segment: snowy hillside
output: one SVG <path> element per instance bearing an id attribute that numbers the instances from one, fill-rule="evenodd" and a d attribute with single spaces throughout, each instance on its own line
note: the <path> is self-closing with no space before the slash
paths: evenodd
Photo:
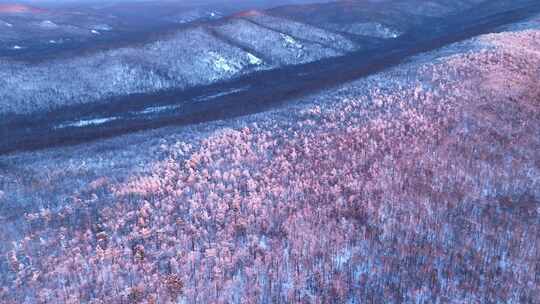
<path id="1" fill-rule="evenodd" d="M 422 54 L 388 70 L 305 97 L 269 111 L 240 118 L 142 132 L 76 146 L 0 156 L 0 257 L 0 300 L 4 303 L 305 303 L 536 303 L 540 296 L 538 277 L 540 198 L 540 16 L 505 28 L 502 32 L 484 35 Z M 249 63 L 248 57 L 234 62 L 227 58 L 241 54 L 240 49 L 219 51 L 220 45 L 208 40 L 197 48 L 198 52 L 211 51 L 215 55 L 198 57 L 183 49 L 198 66 L 221 76 Z M 201 29 L 182 33 L 190 38 L 207 39 L 210 35 Z M 159 56 L 159 45 L 145 51 Z"/>
<path id="2" fill-rule="evenodd" d="M 330 57 L 342 55 L 359 47 L 341 35 L 301 23 L 260 14 L 248 17 L 236 16 L 219 22 L 188 27 L 142 45 L 129 46 L 76 56 L 72 58 L 48 60 L 36 63 L 19 62 L 7 59 L 0 60 L 0 99 L 3 103 L 0 113 L 26 113 L 54 109 L 60 106 L 94 102 L 114 96 L 122 96 L 137 93 L 149 93 L 171 88 L 179 89 L 208 84 L 229 79 L 255 71 L 311 62 Z M 93 29 L 80 30 L 46 20 L 29 25 L 48 32 L 63 31 L 83 31 L 88 35 L 105 34 L 112 29 L 106 24 L 93 25 Z M 21 50 L 29 47 L 23 44 L 10 45 Z M 49 39 L 49 44 L 60 44 L 63 40 Z"/>
<path id="3" fill-rule="evenodd" d="M 104 102 L 109 98 L 139 93 L 151 94 L 165 90 L 190 88 L 230 80 L 258 71 L 316 62 L 322 59 L 338 57 L 398 39 L 406 34 L 423 36 L 422 31 L 436 27 L 446 17 L 463 11 L 483 2 L 479 0 L 448 1 L 444 0 L 418 1 L 341 1 L 326 3 L 283 6 L 267 10 L 250 10 L 226 16 L 218 9 L 188 9 L 139 3 L 105 6 L 108 8 L 90 7 L 62 11 L 35 9 L 28 7 L 4 7 L 4 12 L 0 11 L 0 114 L 16 113 L 21 114 L 57 109 L 62 106 Z M 130 15 L 131 5 L 150 8 L 148 17 Z"/>
<path id="4" fill-rule="evenodd" d="M 12 112 L 23 113 L 46 109 L 52 109 L 61 105 L 90 102 L 112 96 L 155 91 L 167 88 L 182 88 L 209 83 L 230 78 L 250 70 L 263 67 L 261 63 L 252 55 L 209 34 L 204 28 L 199 27 L 175 33 L 172 37 L 139 47 L 123 48 L 71 59 L 53 61 L 36 64 L 15 63 L 4 61 L 0 63 L 0 97 L 5 103 L 0 112 Z"/>
<path id="5" fill-rule="evenodd" d="M 334 48 L 317 42 L 311 41 L 300 36 L 294 36 L 288 31 L 282 31 L 260 25 L 252 21 L 241 18 L 231 20 L 215 28 L 217 32 L 235 42 L 252 50 L 256 53 L 262 55 L 264 59 L 278 66 L 283 65 L 299 64 L 318 60 L 324 58 L 336 56 L 343 54 L 343 52 Z M 283 27 L 288 26 L 283 20 L 279 20 L 274 24 L 279 24 Z M 346 39 L 342 38 L 343 43 L 348 43 Z M 290 27 L 295 28 L 294 23 Z"/>

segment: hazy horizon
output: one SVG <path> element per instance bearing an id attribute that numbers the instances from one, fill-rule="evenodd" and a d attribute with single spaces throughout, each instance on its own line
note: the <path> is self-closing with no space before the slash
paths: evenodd
<path id="1" fill-rule="evenodd" d="M 160 2 L 165 3 L 181 3 L 187 6 L 200 5 L 202 6 L 215 4 L 240 5 L 249 5 L 251 4 L 259 6 L 273 6 L 287 4 L 301 4 L 312 3 L 331 2 L 333 1 L 317 0 L 231 0 L 227 1 L 219 0 L 184 0 L 180 1 L 176 0 L 16 0 L 12 1 L 0 1 L 0 4 L 21 4 L 55 6 L 65 4 L 74 4 L 78 3 L 83 4 L 101 4 L 130 3 L 128 2 L 137 3 L 141 3 L 145 2 L 150 3 L 154 2 L 156 3 Z"/>

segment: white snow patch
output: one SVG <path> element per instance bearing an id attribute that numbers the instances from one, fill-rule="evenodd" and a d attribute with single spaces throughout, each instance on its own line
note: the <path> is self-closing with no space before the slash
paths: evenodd
<path id="1" fill-rule="evenodd" d="M 184 24 L 192 22 L 193 20 L 189 18 L 185 19 L 179 19 L 177 22 L 177 23 L 182 24 Z"/>
<path id="2" fill-rule="evenodd" d="M 335 262 L 338 269 L 340 269 L 351 259 L 352 255 L 352 254 L 351 250 L 347 249 L 343 249 L 339 254 L 338 253 L 334 259 L 334 263 Z"/>
<path id="3" fill-rule="evenodd" d="M 58 39 L 53 39 L 49 40 L 49 43 L 52 44 L 60 44 L 64 43 L 65 40 L 62 38 Z"/>
<path id="4" fill-rule="evenodd" d="M 93 126 L 103 124 L 118 119 L 115 117 L 109 117 L 107 118 L 100 118 L 84 120 L 80 120 L 76 122 L 72 122 L 58 125 L 55 129 L 61 129 L 71 127 L 80 127 Z"/>
<path id="5" fill-rule="evenodd" d="M 45 20 L 41 22 L 40 21 L 39 25 L 41 28 L 48 29 L 55 29 L 59 27 L 57 24 L 49 20 Z"/>
<path id="6" fill-rule="evenodd" d="M 100 24 L 93 26 L 93 29 L 97 31 L 111 31 L 113 29 L 110 25 L 106 24 Z"/>
<path id="7" fill-rule="evenodd" d="M 209 11 L 211 12 L 206 12 L 207 16 L 211 19 L 215 19 L 219 18 L 223 16 L 222 13 L 221 13 L 217 11 Z"/>
<path id="8" fill-rule="evenodd" d="M 250 53 L 247 54 L 247 55 L 249 63 L 252 65 L 260 65 L 264 62 L 261 59 L 254 55 Z"/>
<path id="9" fill-rule="evenodd" d="M 173 17 L 170 17 L 169 20 L 179 24 L 184 24 L 206 19 L 215 19 L 221 16 L 221 14 L 215 11 L 197 10 L 192 10 Z"/>
<path id="10" fill-rule="evenodd" d="M 100 32 L 94 29 L 92 29 L 91 32 L 92 34 L 99 35 L 100 33 Z"/>
<path id="11" fill-rule="evenodd" d="M 402 33 L 394 29 L 388 27 L 382 24 L 374 22 L 369 22 L 365 23 L 356 23 L 348 25 L 343 30 L 349 33 L 366 36 L 387 39 L 394 39 L 399 37 Z"/>
<path id="12" fill-rule="evenodd" d="M 218 55 L 214 57 L 214 62 L 213 60 L 214 66 L 217 70 L 221 70 L 226 72 L 230 72 L 234 70 L 234 67 L 231 66 L 223 56 Z"/>
<path id="13" fill-rule="evenodd" d="M 301 44 L 292 37 L 286 34 L 282 33 L 280 35 L 287 45 L 298 49 L 303 48 L 303 45 Z"/>
<path id="14" fill-rule="evenodd" d="M 250 87 L 248 86 L 245 87 L 233 89 L 226 91 L 214 94 L 204 96 L 196 98 L 193 100 L 197 102 L 204 101 L 212 99 L 229 95 L 240 92 L 245 91 Z"/>
<path id="15" fill-rule="evenodd" d="M 242 67 L 242 63 L 236 62 L 229 60 L 222 55 L 216 52 L 211 51 L 208 54 L 210 58 L 207 60 L 211 65 L 212 63 L 213 68 L 216 72 L 235 73 L 239 71 Z"/>
<path id="16" fill-rule="evenodd" d="M 133 114 L 139 115 L 156 114 L 168 111 L 173 110 L 180 108 L 180 106 L 178 105 L 169 105 L 167 106 L 160 106 L 150 107 L 138 112 L 133 112 Z"/>
<path id="17" fill-rule="evenodd" d="M 13 23 L 12 25 L 11 23 L 0 20 L 0 25 L 6 26 L 7 27 L 11 27 L 9 28 L 13 27 Z"/>
<path id="18" fill-rule="evenodd" d="M 23 47 L 18 45 L 15 45 L 11 48 L 14 50 L 19 50 L 23 49 Z"/>
<path id="19" fill-rule="evenodd" d="M 263 235 L 260 239 L 259 242 L 259 247 L 260 247 L 265 250 L 267 250 L 269 246 L 268 245 L 267 239 L 266 236 Z"/>

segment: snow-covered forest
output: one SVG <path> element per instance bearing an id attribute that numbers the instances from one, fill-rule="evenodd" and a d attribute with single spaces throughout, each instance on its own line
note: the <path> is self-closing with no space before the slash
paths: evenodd
<path id="1" fill-rule="evenodd" d="M 416 57 L 408 63 L 266 113 L 185 128 L 172 127 L 74 147 L 0 157 L 0 238 L 0 299 L 6 303 L 536 303 L 539 297 L 540 159 L 540 18 L 505 29 L 502 33 L 485 35 Z M 237 52 L 238 66 L 249 65 L 250 58 Z M 147 53 L 158 52 L 168 44 L 144 48 Z M 205 31 L 193 31 L 190 35 L 206 35 Z"/>
<path id="2" fill-rule="evenodd" d="M 326 57 L 341 55 L 344 51 L 319 44 L 299 41 L 288 34 L 262 27 L 250 22 L 238 20 L 229 22 L 214 28 L 196 28 L 180 31 L 167 38 L 139 47 L 128 47 L 106 51 L 86 56 L 42 62 L 38 64 L 0 61 L 0 99 L 3 103 L 0 113 L 27 113 L 55 109 L 62 105 L 71 105 L 98 101 L 113 96 L 121 96 L 135 93 L 152 92 L 173 88 L 185 88 L 207 84 L 232 78 L 256 70 L 275 68 L 284 65 L 306 63 Z M 320 39 L 341 39 L 347 51 L 353 49 L 354 44 L 335 34 L 328 33 Z M 229 43 L 227 39 L 234 40 L 243 45 L 250 45 L 248 49 Z M 300 38 L 308 40 L 313 33 L 305 31 L 305 36 Z M 222 35 L 217 36 L 214 31 Z"/>
<path id="3" fill-rule="evenodd" d="M 268 70 L 313 62 L 326 58 L 333 58 L 371 47 L 385 41 L 398 38 L 405 33 L 413 33 L 423 28 L 432 28 L 437 21 L 470 9 L 481 1 L 416 0 L 404 1 L 343 1 L 240 11 L 231 15 L 208 8 L 173 10 L 168 14 L 163 13 L 154 19 L 128 15 L 113 4 L 105 9 L 91 7 L 90 12 L 76 10 L 58 11 L 20 5 L 3 5 L 0 10 L 0 114 L 28 114 L 59 109 L 64 106 L 106 102 L 111 98 L 141 93 L 153 94 L 172 89 L 180 90 L 229 80 L 261 70 Z M 138 40 L 132 36 L 144 36 L 136 31 L 145 32 L 147 28 L 167 27 L 167 34 L 154 35 Z M 120 43 L 123 34 L 138 43 Z M 229 8 L 226 12 L 236 11 Z"/>

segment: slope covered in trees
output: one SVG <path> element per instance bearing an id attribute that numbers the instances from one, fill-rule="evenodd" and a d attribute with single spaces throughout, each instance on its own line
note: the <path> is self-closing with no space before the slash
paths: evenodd
<path id="1" fill-rule="evenodd" d="M 324 58 L 344 55 L 344 51 L 319 44 L 298 39 L 285 32 L 274 30 L 240 19 L 234 19 L 216 27 L 200 26 L 181 30 L 161 39 L 139 46 L 131 46 L 70 58 L 58 59 L 36 63 L 15 62 L 8 60 L 0 60 L 0 98 L 2 104 L 0 114 L 13 113 L 28 113 L 51 110 L 66 105 L 82 104 L 99 101 L 115 96 L 121 96 L 138 93 L 149 93 L 172 88 L 182 89 L 222 81 L 261 69 L 279 68 L 283 66 L 311 62 Z M 354 44 L 344 37 L 305 25 L 305 33 L 318 31 L 324 37 L 335 40 L 340 38 L 340 43 L 347 45 L 349 52 L 355 48 Z M 281 19 L 273 22 L 281 22 L 283 27 L 294 28 L 295 24 L 290 25 L 291 21 Z"/>
<path id="2" fill-rule="evenodd" d="M 490 34 L 417 57 L 410 63 L 272 112 L 186 129 L 166 129 L 63 150 L 0 157 L 0 201 L 2 230 L 0 299 L 5 303 L 185 303 L 397 303 L 408 302 L 479 303 L 533 303 L 539 298 L 540 154 L 540 22 L 536 19 L 498 34 Z"/>
<path id="3" fill-rule="evenodd" d="M 424 37 L 424 32 L 433 32 L 450 20 L 458 19 L 463 12 L 483 14 L 482 6 L 474 7 L 486 3 L 497 12 L 502 1 L 469 0 L 459 1 L 434 0 L 426 1 L 385 1 L 340 1 L 322 4 L 287 6 L 266 10 L 248 11 L 223 18 L 221 12 L 205 9 L 196 11 L 169 8 L 171 15 L 155 13 L 146 18 L 125 17 L 126 10 L 112 9 L 113 16 L 109 16 L 106 11 L 93 9 L 80 15 L 77 10 L 61 13 L 54 11 L 41 14 L 0 14 L 0 115 L 25 114 L 53 111 L 68 106 L 109 103 L 112 99 L 140 94 L 158 94 L 171 90 L 182 90 L 231 80 L 254 72 L 310 63 L 388 44 L 405 34 L 410 34 L 401 42 L 406 43 L 415 37 Z M 532 0 L 517 0 L 511 4 L 517 7 Z M 42 58 L 28 62 L 27 57 Z M 167 7 L 154 10 L 167 11 Z M 18 52 L 26 55 L 17 58 Z M 151 23 L 152 15 L 156 21 Z M 146 37 L 137 39 L 132 36 Z"/>

